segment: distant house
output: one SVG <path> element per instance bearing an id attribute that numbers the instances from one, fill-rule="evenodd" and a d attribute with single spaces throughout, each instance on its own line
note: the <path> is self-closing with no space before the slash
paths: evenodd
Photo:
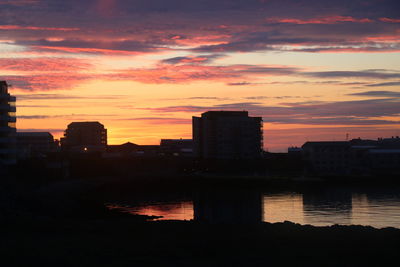
<path id="1" fill-rule="evenodd" d="M 61 140 L 61 146 L 62 150 L 72 152 L 105 152 L 107 145 L 107 129 L 105 129 L 104 125 L 98 122 L 71 122 L 65 131 L 64 136 Z"/>
<path id="2" fill-rule="evenodd" d="M 194 155 L 199 158 L 230 159 L 253 159 L 262 157 L 263 147 L 263 125 L 261 117 L 249 117 L 247 111 L 209 111 L 201 114 L 201 117 L 193 117 L 193 143 Z"/>

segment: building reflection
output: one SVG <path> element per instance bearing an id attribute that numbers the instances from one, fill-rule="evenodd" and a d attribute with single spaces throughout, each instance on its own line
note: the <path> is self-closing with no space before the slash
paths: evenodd
<path id="1" fill-rule="evenodd" d="M 308 191 L 303 193 L 303 204 L 304 222 L 308 224 L 318 225 L 337 224 L 352 224 L 352 194 L 351 190 L 335 188 L 333 189 L 322 189 Z"/>
<path id="2" fill-rule="evenodd" d="M 288 221 L 304 224 L 303 205 L 303 199 L 301 194 L 298 193 L 288 192 L 276 194 L 266 193 L 263 196 L 263 222 L 275 223 L 279 222 Z"/>
<path id="3" fill-rule="evenodd" d="M 258 223 L 262 221 L 262 203 L 261 194 L 255 191 L 235 190 L 230 191 L 228 190 L 222 190 L 220 191 L 204 191 L 195 194 L 194 201 L 194 219 L 195 221 L 211 223 Z"/>

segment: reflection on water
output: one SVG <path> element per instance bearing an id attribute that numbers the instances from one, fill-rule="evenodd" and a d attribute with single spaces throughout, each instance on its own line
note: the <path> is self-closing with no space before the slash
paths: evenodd
<path id="1" fill-rule="evenodd" d="M 108 208 L 113 209 L 118 209 L 124 212 L 141 215 L 154 216 L 161 217 L 155 220 L 192 220 L 194 216 L 193 215 L 194 210 L 192 201 L 182 201 L 180 202 L 166 202 L 142 203 L 137 206 L 124 206 L 116 204 L 107 205 Z"/>
<path id="2" fill-rule="evenodd" d="M 263 221 L 272 223 L 285 221 L 286 220 L 302 224 L 304 224 L 303 215 L 303 208 L 302 195 L 294 193 L 283 193 L 281 194 L 272 194 L 264 195 L 262 200 L 263 208 Z"/>
<path id="3" fill-rule="evenodd" d="M 351 191 L 343 189 L 340 190 L 336 189 L 331 189 L 329 190 L 321 190 L 309 192 L 303 194 L 303 202 L 304 222 L 307 224 L 316 225 L 320 225 L 343 224 L 348 225 L 352 224 L 352 196 Z"/>
<path id="4" fill-rule="evenodd" d="M 194 219 L 197 221 L 213 223 L 254 223 L 262 221 L 262 206 L 261 195 L 255 192 L 243 191 L 236 191 L 215 191 L 201 192 L 196 194 L 194 204 Z"/>
<path id="5" fill-rule="evenodd" d="M 394 195 L 374 196 L 366 194 L 354 194 L 353 197 L 353 218 L 352 223 L 355 224 L 370 225 L 380 227 L 393 227 L 400 228 L 400 194 Z"/>
<path id="6" fill-rule="evenodd" d="M 333 188 L 331 189 L 315 190 L 303 192 L 261 193 L 254 191 L 235 190 L 231 191 L 209 191 L 197 192 L 189 199 L 173 201 L 170 198 L 166 201 L 159 200 L 155 201 L 137 202 L 130 204 L 123 200 L 124 205 L 118 205 L 117 201 L 115 205 L 122 206 L 125 211 L 134 214 L 162 216 L 161 220 L 192 220 L 215 223 L 233 222 L 232 223 L 274 222 L 291 221 L 296 223 L 320 226 L 337 224 L 348 225 L 370 225 L 378 228 L 387 227 L 395 227 L 400 228 L 400 191 L 396 189 L 383 190 L 379 191 L 373 190 L 356 191 L 344 188 Z"/>
<path id="7" fill-rule="evenodd" d="M 264 207 L 263 221 L 272 223 L 276 222 L 289 221 L 302 224 L 309 224 L 317 226 L 324 226 L 336 224 L 349 225 L 368 225 L 379 228 L 388 227 L 393 227 L 400 228 L 400 192 L 388 195 L 384 194 L 374 195 L 358 193 L 353 193 L 347 190 L 325 190 L 325 191 L 302 193 L 263 194 L 263 209 Z"/>

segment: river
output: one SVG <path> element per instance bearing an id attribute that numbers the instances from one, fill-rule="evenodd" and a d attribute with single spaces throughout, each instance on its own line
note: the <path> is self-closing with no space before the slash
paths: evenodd
<path id="1" fill-rule="evenodd" d="M 331 186 L 329 188 L 319 187 L 310 189 L 294 190 L 245 189 L 223 190 L 194 190 L 190 192 L 164 192 L 136 194 L 123 194 L 110 198 L 106 205 L 110 208 L 118 208 L 133 214 L 160 216 L 159 220 L 192 220 L 216 223 L 238 222 L 242 223 L 263 221 L 271 223 L 289 221 L 305 225 L 324 226 L 337 224 L 344 225 L 361 225 L 372 226 L 377 228 L 392 227 L 400 228 L 400 187 L 370 187 L 359 188 Z"/>

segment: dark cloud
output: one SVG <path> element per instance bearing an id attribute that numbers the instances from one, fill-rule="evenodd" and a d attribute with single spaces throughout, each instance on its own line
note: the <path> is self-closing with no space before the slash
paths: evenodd
<path id="1" fill-rule="evenodd" d="M 165 47 L 157 46 L 156 41 L 155 43 L 135 41 L 136 40 L 123 40 L 125 41 L 109 40 L 106 41 L 102 40 L 96 40 L 92 41 L 81 39 L 67 39 L 59 41 L 51 41 L 43 39 L 31 41 L 22 41 L 18 42 L 19 45 L 28 46 L 31 50 L 38 51 L 55 51 L 69 53 L 83 53 L 116 54 L 120 53 L 120 54 L 132 52 L 133 54 L 138 53 L 156 52 L 168 50 Z"/>
<path id="2" fill-rule="evenodd" d="M 242 86 L 253 85 L 257 83 L 243 82 L 234 82 L 232 83 L 227 83 L 227 85 L 232 86 Z"/>
<path id="3" fill-rule="evenodd" d="M 55 129 L 49 128 L 51 129 L 47 128 L 42 129 L 40 128 L 18 128 L 18 132 L 44 132 L 59 133 L 63 133 L 65 129 Z"/>
<path id="4" fill-rule="evenodd" d="M 400 81 L 396 81 L 394 82 L 387 82 L 381 83 L 369 84 L 365 86 L 372 87 L 379 87 L 394 86 L 400 86 Z"/>
<path id="5" fill-rule="evenodd" d="M 180 124 L 191 124 L 193 120 L 184 118 L 160 117 L 138 117 L 136 118 L 122 118 L 121 120 L 137 121 L 141 121 L 146 122 L 152 124 L 169 124 L 173 125 Z"/>
<path id="6" fill-rule="evenodd" d="M 363 92 L 347 94 L 347 95 L 354 96 L 363 96 L 380 97 L 391 97 L 396 98 L 396 97 L 400 98 L 400 92 L 388 91 L 366 91 L 368 92 Z"/>
<path id="7" fill-rule="evenodd" d="M 103 100 L 110 99 L 122 99 L 127 97 L 128 96 L 120 95 L 106 95 L 86 96 L 67 95 L 59 94 L 30 94 L 20 95 L 16 94 L 15 96 L 16 96 L 18 100 L 63 100 L 84 99 L 99 99 Z"/>
<path id="8" fill-rule="evenodd" d="M 387 98 L 385 99 L 355 100 L 353 101 L 327 102 L 316 101 L 310 102 L 286 103 L 282 103 L 282 106 L 267 106 L 258 102 L 245 102 L 222 104 L 210 106 L 196 106 L 192 105 L 178 106 L 172 106 L 157 108 L 137 108 L 144 109 L 158 113 L 173 113 L 177 112 L 192 113 L 198 113 L 213 110 L 247 110 L 252 114 L 258 116 L 262 116 L 266 122 L 290 124 L 332 125 L 333 124 L 357 125 L 397 124 L 400 122 L 375 118 L 390 116 L 400 116 L 400 102 L 398 98 Z"/>
<path id="9" fill-rule="evenodd" d="M 243 99 L 254 100 L 271 99 L 287 99 L 300 98 L 304 98 L 301 96 L 277 96 L 273 97 L 267 96 L 254 96 L 250 97 L 246 97 Z"/>
<path id="10" fill-rule="evenodd" d="M 362 71 L 334 71 L 312 72 L 304 72 L 300 75 L 307 76 L 317 78 L 354 78 L 377 79 L 395 79 L 400 78 L 400 72 L 392 72 L 384 70 L 366 70 Z"/>
<path id="11" fill-rule="evenodd" d="M 70 0 L 13 1 L 3 0 L 0 4 L 0 30 L 2 39 L 12 40 L 17 44 L 26 46 L 33 50 L 56 49 L 60 52 L 73 53 L 110 53 L 114 51 L 137 52 L 155 52 L 165 49 L 180 49 L 184 48 L 199 52 L 255 51 L 272 50 L 284 51 L 289 50 L 306 52 L 349 51 L 382 52 L 399 50 L 398 27 L 400 3 L 396 0 L 362 0 L 346 1 L 342 0 L 330 1 L 308 0 L 295 1 L 289 0 L 221 0 L 217 1 L 207 0 L 194 1 L 174 0 L 90 0 L 86 1 Z"/>
<path id="12" fill-rule="evenodd" d="M 165 59 L 161 61 L 161 63 L 168 64 L 205 64 L 213 62 L 216 59 L 221 58 L 226 56 L 222 54 L 211 54 L 209 55 L 199 55 L 193 56 L 177 57 Z"/>
<path id="13" fill-rule="evenodd" d="M 59 115 L 18 115 L 17 119 L 23 119 L 28 120 L 32 119 L 37 120 L 43 119 L 58 118 L 72 118 L 77 120 L 81 120 L 80 118 L 85 119 L 83 118 L 90 117 L 113 117 L 117 115 L 109 114 L 61 114 Z"/>

